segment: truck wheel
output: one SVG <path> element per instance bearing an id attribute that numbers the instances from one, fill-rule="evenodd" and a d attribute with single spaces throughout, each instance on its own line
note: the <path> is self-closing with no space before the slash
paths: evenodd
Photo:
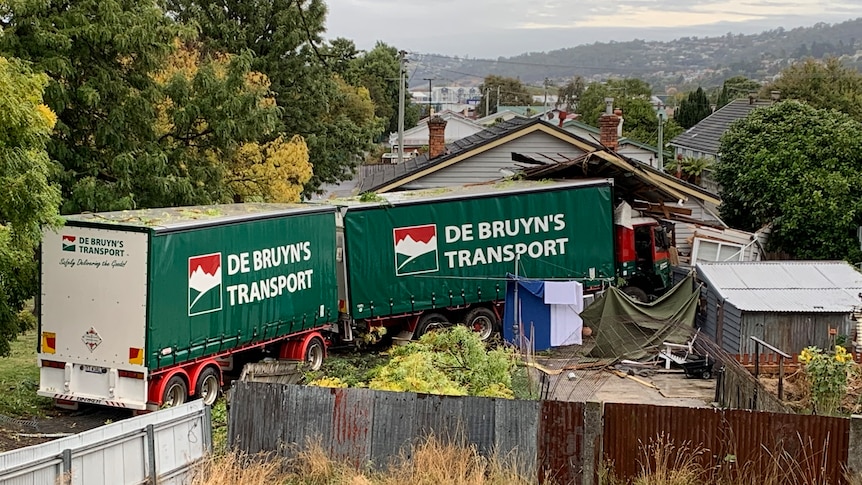
<path id="1" fill-rule="evenodd" d="M 221 390 L 219 372 L 213 367 L 206 367 L 198 377 L 195 389 L 195 396 L 203 401 L 204 405 L 212 406 L 218 398 Z"/>
<path id="2" fill-rule="evenodd" d="M 181 405 L 187 401 L 188 395 L 188 387 L 183 378 L 179 375 L 175 375 L 169 379 L 164 389 L 162 400 L 162 407 L 173 407 Z"/>
<path id="3" fill-rule="evenodd" d="M 428 332 L 440 329 L 448 325 L 449 321 L 447 317 L 439 313 L 428 313 L 421 316 L 414 332 L 414 338 L 417 339 Z"/>
<path id="4" fill-rule="evenodd" d="M 319 370 L 322 366 L 325 354 L 325 347 L 323 341 L 318 337 L 312 337 L 308 342 L 305 352 L 305 361 L 309 369 L 313 371 Z"/>
<path id="5" fill-rule="evenodd" d="M 648 298 L 647 293 L 643 290 L 637 287 L 633 286 L 627 286 L 621 290 L 632 299 L 637 301 L 644 302 L 649 302 Z"/>
<path id="6" fill-rule="evenodd" d="M 466 325 L 479 335 L 480 341 L 488 341 L 494 334 L 498 332 L 499 324 L 496 314 L 490 309 L 483 307 L 476 307 L 467 313 L 464 320 Z"/>

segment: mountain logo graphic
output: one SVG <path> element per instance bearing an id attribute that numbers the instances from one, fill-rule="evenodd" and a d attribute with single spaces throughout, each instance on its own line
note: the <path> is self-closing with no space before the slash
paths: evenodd
<path id="1" fill-rule="evenodd" d="M 424 273 L 435 272 L 439 270 L 436 224 L 423 225 L 397 228 L 393 228 L 393 240 L 394 244 L 396 276 L 401 276 Z"/>
<path id="2" fill-rule="evenodd" d="M 75 252 L 76 250 L 76 246 L 75 244 L 76 240 L 76 236 L 68 235 L 62 235 L 62 251 Z"/>
<path id="3" fill-rule="evenodd" d="M 221 253 L 214 253 L 205 255 L 189 257 L 188 304 L 188 316 L 194 316 L 222 310 L 222 262 Z"/>

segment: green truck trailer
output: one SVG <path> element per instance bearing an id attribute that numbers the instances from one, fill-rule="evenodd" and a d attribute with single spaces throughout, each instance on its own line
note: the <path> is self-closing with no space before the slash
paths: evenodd
<path id="1" fill-rule="evenodd" d="M 328 329 L 337 316 L 335 208 L 326 206 L 243 204 L 192 208 L 158 209 L 69 216 L 63 228 L 45 231 L 41 253 L 40 336 L 38 359 L 41 374 L 38 393 L 70 406 L 83 402 L 142 410 L 183 403 L 189 397 L 201 397 L 211 404 L 222 385 L 222 371 L 239 361 L 268 352 L 278 357 L 309 361 L 318 367 L 324 355 Z"/>
<path id="2" fill-rule="evenodd" d="M 360 331 L 379 326 L 394 327 L 418 337 L 432 328 L 451 323 L 466 323 L 486 339 L 499 330 L 507 278 L 509 274 L 538 279 L 578 279 L 590 288 L 616 283 L 612 180 L 603 179 L 577 182 L 519 181 L 387 194 L 385 199 L 363 203 L 357 200 L 331 202 L 339 206 L 339 308 L 342 327 Z"/>
<path id="3" fill-rule="evenodd" d="M 463 322 L 487 339 L 499 330 L 508 275 L 540 279 L 578 279 L 588 290 L 637 279 L 639 268 L 661 267 L 663 232 L 655 220 L 631 220 L 615 228 L 612 180 L 603 179 L 574 182 L 511 182 L 390 194 L 376 201 L 332 200 L 324 204 L 242 204 L 187 208 L 157 209 L 69 216 L 64 227 L 44 232 L 41 256 L 39 394 L 54 398 L 61 406 L 84 402 L 142 410 L 181 403 L 193 396 L 214 402 L 223 383 L 223 374 L 265 356 L 309 362 L 312 369 L 320 366 L 328 344 L 356 342 L 355 333 L 387 326 L 415 339 L 434 327 Z"/>

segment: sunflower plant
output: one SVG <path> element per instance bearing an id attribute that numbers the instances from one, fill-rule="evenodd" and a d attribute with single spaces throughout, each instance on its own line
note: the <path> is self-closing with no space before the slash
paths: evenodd
<path id="1" fill-rule="evenodd" d="M 810 390 L 814 414 L 833 415 L 837 413 L 842 399 L 846 393 L 849 375 L 857 371 L 857 367 L 851 354 L 842 346 L 836 345 L 833 351 L 827 352 L 816 347 L 807 347 L 800 353 L 799 360 L 803 366 Z"/>

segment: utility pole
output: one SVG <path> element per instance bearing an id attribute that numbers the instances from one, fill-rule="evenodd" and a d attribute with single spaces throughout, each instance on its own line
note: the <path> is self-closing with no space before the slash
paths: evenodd
<path id="1" fill-rule="evenodd" d="M 485 116 L 489 116 L 490 114 L 489 110 L 490 100 L 490 88 L 485 88 Z"/>
<path id="2" fill-rule="evenodd" d="M 543 108 L 543 112 L 547 112 L 548 109 L 547 102 L 548 93 L 547 92 L 549 81 L 550 80 L 546 77 L 543 84 L 544 91 Z"/>
<path id="3" fill-rule="evenodd" d="M 500 87 L 498 84 L 497 89 L 496 108 L 496 112 L 499 112 L 500 106 Z"/>
<path id="4" fill-rule="evenodd" d="M 659 104 L 657 108 L 658 124 L 658 152 L 657 156 L 658 166 L 658 170 L 663 171 L 663 126 L 664 122 L 667 117 L 667 114 L 662 104 Z"/>
<path id="5" fill-rule="evenodd" d="M 428 99 L 428 116 L 430 120 L 430 118 L 432 114 L 432 81 L 436 79 L 437 78 L 422 78 L 427 81 L 428 81 L 429 86 Z"/>
<path id="6" fill-rule="evenodd" d="M 401 50 L 399 53 L 399 69 L 400 73 L 399 82 L 399 100 L 398 123 L 398 163 L 401 164 L 404 160 L 404 149 L 403 144 L 405 108 L 404 94 L 405 88 L 405 70 L 404 68 L 406 51 Z"/>

